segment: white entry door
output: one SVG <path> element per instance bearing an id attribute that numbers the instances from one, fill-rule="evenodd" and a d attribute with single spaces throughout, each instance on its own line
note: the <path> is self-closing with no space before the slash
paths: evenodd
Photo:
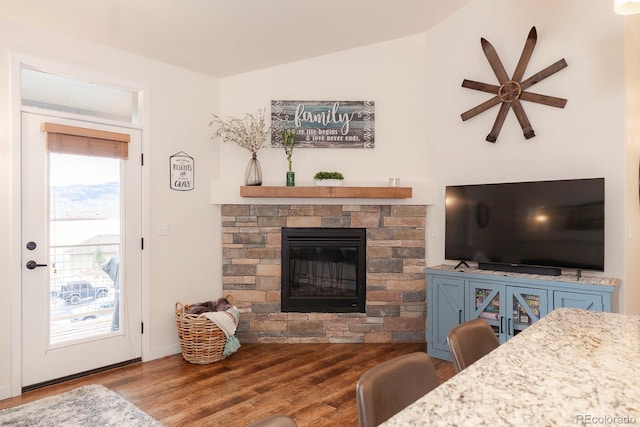
<path id="1" fill-rule="evenodd" d="M 139 358 L 141 354 L 141 169 L 140 161 L 141 131 L 28 113 L 22 113 L 22 120 L 22 351 L 22 387 L 28 387 L 103 367 Z M 51 129 L 55 126 L 95 133 L 98 137 L 71 137 L 71 147 L 66 140 L 53 145 L 49 132 L 41 131 L 43 122 Z M 129 136 L 124 159 L 102 152 L 111 150 L 108 140 L 103 140 L 104 135 Z"/>

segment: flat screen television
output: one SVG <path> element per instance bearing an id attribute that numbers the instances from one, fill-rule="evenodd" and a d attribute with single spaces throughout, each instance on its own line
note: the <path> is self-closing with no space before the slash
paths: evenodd
<path id="1" fill-rule="evenodd" d="M 604 271 L 604 178 L 447 186 L 446 197 L 445 258 L 451 260 L 477 262 L 480 269 L 559 275 L 562 268 Z"/>

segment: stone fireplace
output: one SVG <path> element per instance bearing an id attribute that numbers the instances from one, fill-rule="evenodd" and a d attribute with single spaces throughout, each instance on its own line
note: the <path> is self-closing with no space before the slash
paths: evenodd
<path id="1" fill-rule="evenodd" d="M 307 205 L 227 204 L 221 206 L 223 259 L 223 292 L 234 296 L 241 315 L 237 335 L 241 342 L 282 343 L 306 343 L 425 342 L 426 317 L 425 246 L 426 205 Z M 366 230 L 366 296 L 364 312 L 331 313 L 327 312 L 283 312 L 281 308 L 282 260 L 282 227 L 289 228 L 362 228 Z"/>

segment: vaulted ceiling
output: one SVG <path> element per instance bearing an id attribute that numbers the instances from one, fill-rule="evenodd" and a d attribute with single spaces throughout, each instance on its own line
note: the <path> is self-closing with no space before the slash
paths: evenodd
<path id="1" fill-rule="evenodd" d="M 90 0 L 0 0 L 0 16 L 36 27 L 60 32 L 108 46 L 218 77 L 228 76 L 424 32 L 471 0 Z"/>

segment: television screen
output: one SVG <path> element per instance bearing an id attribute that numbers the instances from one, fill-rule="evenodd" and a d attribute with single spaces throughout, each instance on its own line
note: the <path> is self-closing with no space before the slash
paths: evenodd
<path id="1" fill-rule="evenodd" d="M 492 184 L 446 186 L 445 258 L 449 260 L 571 268 L 604 271 L 604 178 Z"/>

